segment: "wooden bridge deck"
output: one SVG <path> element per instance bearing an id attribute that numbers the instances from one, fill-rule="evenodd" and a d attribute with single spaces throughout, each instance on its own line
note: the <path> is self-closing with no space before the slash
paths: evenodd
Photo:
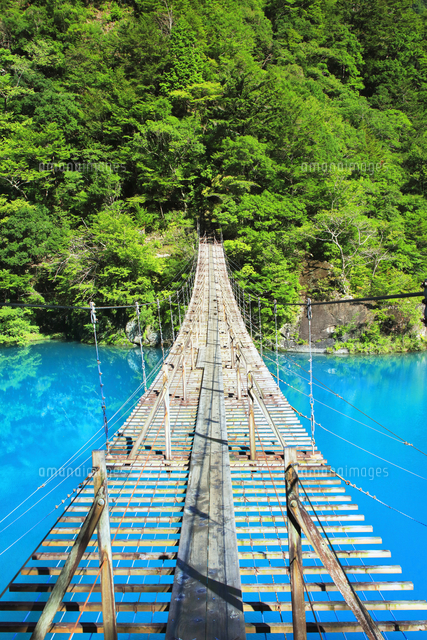
<path id="1" fill-rule="evenodd" d="M 405 619 L 401 611 L 426 610 L 427 602 L 405 599 L 413 584 L 400 579 L 401 567 L 387 563 L 391 552 L 381 549 L 381 544 L 319 451 L 312 451 L 311 440 L 266 367 L 247 332 L 231 290 L 221 245 L 201 243 L 194 291 L 186 317 L 167 360 L 170 365 L 169 415 L 171 428 L 171 460 L 165 460 L 164 410 L 160 408 L 134 458 L 128 457 L 154 403 L 162 392 L 163 376 L 161 371 L 113 441 L 107 458 L 109 503 L 118 634 L 160 634 L 168 640 L 241 640 L 248 634 L 292 634 L 291 598 L 283 448 L 258 405 L 254 407 L 256 431 L 256 460 L 251 460 L 248 421 L 248 392 L 246 378 L 242 375 L 240 400 L 229 342 L 236 343 L 262 390 L 265 406 L 288 446 L 298 448 L 299 474 L 312 504 L 302 495 L 301 500 L 309 512 L 316 511 L 356 591 L 383 631 L 427 630 L 427 622 Z M 0 601 L 0 631 L 11 634 L 32 632 L 92 503 L 95 491 L 90 480 L 21 570 Z M 49 631 L 56 634 L 103 633 L 99 582 L 93 587 L 99 568 L 97 539 L 93 535 Z M 312 614 L 314 608 L 323 633 L 362 631 L 316 553 L 303 537 L 303 568 L 308 595 L 305 602 L 308 632 L 319 633 Z M 185 369 L 178 365 L 184 344 Z M 193 338 L 193 354 L 187 344 Z M 184 399 L 183 374 L 187 385 Z"/>

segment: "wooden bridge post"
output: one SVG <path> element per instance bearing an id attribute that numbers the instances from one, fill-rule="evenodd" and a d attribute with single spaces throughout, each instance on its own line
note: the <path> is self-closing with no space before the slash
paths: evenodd
<path id="1" fill-rule="evenodd" d="M 94 450 L 92 453 L 92 461 L 93 467 L 98 469 L 93 477 L 95 497 L 102 486 L 105 488 L 105 499 L 106 503 L 99 520 L 97 529 L 98 537 L 98 542 L 99 562 L 102 567 L 101 574 L 101 594 L 103 621 L 103 630 L 105 640 L 117 640 L 116 612 L 115 599 L 112 554 L 110 524 L 109 518 L 108 499 L 107 474 L 105 458 L 105 451 L 101 450 Z"/>
<path id="2" fill-rule="evenodd" d="M 240 354 L 237 348 L 236 361 L 236 373 L 237 393 L 237 399 L 240 400 L 242 396 L 241 393 L 241 388 L 240 367 Z"/>
<path id="3" fill-rule="evenodd" d="M 193 339 L 192 335 L 190 339 L 191 343 L 191 370 L 193 371 L 195 367 L 194 354 L 194 347 L 193 343 Z"/>
<path id="4" fill-rule="evenodd" d="M 182 358 L 182 388 L 183 400 L 186 401 L 187 399 L 186 379 L 186 372 L 185 355 L 183 355 Z"/>
<path id="5" fill-rule="evenodd" d="M 285 456 L 285 473 L 287 508 L 287 518 L 290 574 L 292 609 L 293 631 L 295 640 L 306 640 L 307 635 L 306 630 L 305 601 L 304 603 L 304 580 L 302 572 L 302 561 L 301 528 L 297 521 L 291 509 L 292 503 L 297 501 L 299 494 L 297 473 L 293 465 L 297 463 L 297 448 L 287 448 L 284 450 Z"/>
<path id="6" fill-rule="evenodd" d="M 248 418 L 249 424 L 250 453 L 250 460 L 256 460 L 256 447 L 255 430 L 254 407 L 254 399 L 252 391 L 253 385 L 252 373 L 250 369 L 248 369 L 247 374 L 247 387 L 249 414 Z"/>
<path id="7" fill-rule="evenodd" d="M 233 368 L 235 368 L 235 361 L 234 344 L 234 340 L 232 335 L 230 339 L 231 340 L 230 347 L 231 366 Z"/>
<path id="8" fill-rule="evenodd" d="M 171 457 L 171 445 L 170 426 L 169 403 L 169 381 L 167 365 L 163 365 L 163 370 L 164 397 L 164 418 L 165 440 L 165 459 L 170 461 Z M 185 367 L 182 374 L 185 379 Z"/>
<path id="9" fill-rule="evenodd" d="M 106 493 L 103 487 L 96 495 L 93 503 L 84 521 L 77 538 L 69 554 L 50 595 L 48 600 L 45 604 L 41 615 L 31 636 L 31 640 L 43 640 L 48 632 L 49 634 L 55 616 L 59 609 L 68 587 L 83 555 L 89 543 L 101 516 L 106 506 Z"/>

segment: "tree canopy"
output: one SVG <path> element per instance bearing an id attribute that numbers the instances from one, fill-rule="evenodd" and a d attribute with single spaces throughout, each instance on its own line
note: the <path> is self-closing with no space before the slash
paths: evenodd
<path id="1" fill-rule="evenodd" d="M 294 311 L 284 303 L 301 300 L 301 273 L 307 259 L 329 263 L 328 280 L 309 294 L 315 298 L 388 294 L 419 289 L 419 282 L 427 277 L 426 127 L 427 65 L 427 2 L 423 0 L 360 0 L 357 4 L 334 0 L 49 0 L 0 0 L 0 293 L 2 302 L 88 303 L 118 305 L 153 299 L 185 264 L 196 246 L 195 230 L 222 230 L 227 252 L 237 266 L 240 283 L 279 301 L 282 322 L 292 321 Z M 65 330 L 59 317 L 5 308 L 0 314 L 0 332 L 4 343 L 22 341 L 39 330 L 48 333 Z M 113 338 L 126 321 L 122 314 L 110 312 L 110 333 Z M 71 321 L 66 332 L 71 337 L 84 337 Z"/>

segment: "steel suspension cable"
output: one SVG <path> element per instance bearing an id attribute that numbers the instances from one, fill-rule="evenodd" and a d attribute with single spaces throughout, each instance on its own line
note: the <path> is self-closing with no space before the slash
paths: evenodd
<path id="1" fill-rule="evenodd" d="M 298 482 L 302 488 L 306 497 L 324 535 L 330 549 L 334 556 L 336 561 L 340 567 L 344 578 L 351 590 L 356 601 L 360 601 L 349 578 L 342 565 L 327 533 L 306 491 L 304 486 L 298 473 L 296 473 Z M 370 617 L 366 617 L 367 624 L 368 624 L 373 635 L 375 635 L 375 630 L 372 624 Z"/>
<path id="2" fill-rule="evenodd" d="M 112 418 L 110 420 L 110 429 L 118 422 L 139 402 L 144 403 L 148 398 L 148 396 L 142 399 L 139 396 L 130 407 L 120 416 L 113 422 L 111 422 Z M 157 374 L 163 363 L 161 359 L 155 367 L 150 373 L 147 378 L 147 382 Z M 115 415 L 135 396 L 137 392 L 141 389 L 142 385 L 140 385 L 123 404 L 121 408 L 117 411 Z M 167 358 L 170 352 L 170 349 L 165 352 L 165 358 Z M 110 437 L 110 441 L 111 443 L 117 432 Z"/>
<path id="3" fill-rule="evenodd" d="M 169 296 L 170 311 L 171 323 L 172 332 L 173 342 L 175 342 L 175 332 L 174 327 L 173 316 L 172 305 L 171 296 Z"/>
<path id="4" fill-rule="evenodd" d="M 72 640 L 76 630 L 81 617 L 85 611 L 87 605 L 90 597 L 101 574 L 104 565 L 106 561 L 105 557 L 100 565 L 94 581 L 90 589 L 86 599 L 80 611 L 77 619 L 68 637 L 68 640 Z"/>
<path id="5" fill-rule="evenodd" d="M 259 322 L 259 326 L 260 346 L 260 351 L 261 359 L 263 356 L 263 339 L 262 330 L 261 311 L 261 299 L 259 295 L 258 298 L 258 306 Z"/>
<path id="6" fill-rule="evenodd" d="M 402 515 L 420 524 L 425 527 L 427 527 L 427 524 L 423 522 L 412 517 L 396 508 L 391 506 L 383 501 L 379 499 L 375 496 L 366 491 L 347 480 L 339 474 L 334 471 L 332 472 L 339 478 L 347 485 L 357 490 L 370 498 L 392 510 L 393 510 Z"/>
<path id="7" fill-rule="evenodd" d="M 372 296 L 361 298 L 351 298 L 338 300 L 311 302 L 312 306 L 319 306 L 346 303 L 353 303 L 384 300 L 397 299 L 403 299 L 415 297 L 422 297 L 426 295 L 422 291 L 418 292 L 413 292 L 379 296 Z M 291 303 L 283 302 L 283 306 L 306 306 L 306 302 L 301 302 Z M 230 260 L 240 271 L 240 266 L 226 256 L 226 261 Z M 258 285 L 251 277 L 244 276 L 256 286 Z M 268 293 L 265 289 L 262 293 Z M 421 287 L 425 287 L 423 283 Z M 266 299 L 267 303 L 268 299 Z"/>
<path id="8" fill-rule="evenodd" d="M 277 379 L 277 383 L 279 387 L 279 384 L 278 380 L 279 378 L 279 369 L 278 348 L 278 336 L 277 315 L 277 302 L 275 298 L 274 303 L 274 307 L 275 329 L 275 347 L 276 357 Z"/>
<path id="9" fill-rule="evenodd" d="M 82 453 L 87 450 L 87 446 L 97 435 L 103 428 L 102 426 L 96 433 L 92 436 L 58 469 L 41 485 L 30 494 L 19 504 L 15 507 L 5 516 L 0 520 L 0 524 L 1 523 L 8 518 L 34 495 L 48 484 L 58 475 L 60 475 L 61 471 L 66 468 L 67 465 L 74 460 L 80 452 L 84 449 Z M 86 447 L 86 449 L 83 448 Z"/>
<path id="10" fill-rule="evenodd" d="M 351 407 L 385 430 L 387 431 L 400 440 L 404 445 L 411 447 L 423 455 L 427 457 L 427 453 L 413 445 L 412 443 L 407 442 L 404 438 L 397 434 L 395 432 L 376 420 L 347 400 L 339 394 L 335 392 L 328 386 L 315 376 L 313 376 L 313 380 L 317 380 L 319 388 L 323 388 L 343 401 Z M 308 371 L 287 354 L 286 353 L 286 357 L 294 364 L 308 374 L 310 372 Z M 306 380 L 303 376 L 299 376 L 303 379 Z M 293 372 L 297 375 L 301 375 L 295 372 Z"/>
<path id="11" fill-rule="evenodd" d="M 87 478 L 74 489 L 72 493 L 75 493 L 80 487 L 80 490 L 72 500 L 71 500 L 69 505 L 65 507 L 64 512 L 60 515 L 41 541 L 29 556 L 23 565 L 9 582 L 4 589 L 0 594 L 0 599 L 2 598 L 11 585 L 20 574 L 22 568 L 26 566 L 38 549 L 43 543 L 49 535 L 52 530 L 56 526 L 78 497 L 83 489 L 84 489 L 93 476 L 94 472 L 92 472 Z M 18 542 L 18 540 L 15 540 L 12 546 Z M 51 514 L 47 514 L 44 519 L 49 515 Z M 65 500 L 61 502 L 61 504 L 66 501 Z M 58 504 L 55 509 L 59 507 Z M 69 497 L 70 493 L 67 497 Z"/>
<path id="12" fill-rule="evenodd" d="M 163 363 L 165 360 L 165 355 L 163 337 L 162 327 L 161 318 L 160 306 L 159 299 L 157 299 L 157 305 L 159 322 L 160 340 L 161 344 L 162 356 Z"/>
<path id="13" fill-rule="evenodd" d="M 142 337 L 140 321 L 140 310 L 138 302 L 135 303 L 136 308 L 137 318 L 139 337 L 139 341 L 141 358 L 141 362 L 143 377 L 144 391 L 148 390 L 147 389 L 146 371 L 143 350 L 142 341 Z"/>
<path id="14" fill-rule="evenodd" d="M 373 456 L 378 458 L 396 467 L 413 475 L 422 479 L 427 480 L 427 478 L 419 475 L 415 473 L 404 467 L 398 465 L 390 461 L 379 456 L 368 450 L 364 449 L 358 445 L 329 430 L 324 427 L 318 422 L 316 420 L 315 424 L 322 429 L 326 431 L 352 445 L 368 453 Z M 298 415 L 302 417 L 311 422 L 310 418 L 291 405 L 290 404 L 290 408 Z M 279 378 L 279 380 L 294 390 L 308 397 L 308 395 Z M 344 416 L 346 417 L 359 422 L 349 416 Z M 275 374 L 272 373 L 273 377 L 276 377 Z M 325 405 L 327 408 L 334 409 Z"/>
<path id="15" fill-rule="evenodd" d="M 66 498 L 62 499 L 54 508 L 43 517 L 34 525 L 23 533 L 19 538 L 15 538 L 13 542 L 6 548 L 0 552 L 0 556 L 6 552 L 16 544 L 35 528 L 48 517 L 57 509 L 63 504 L 64 504 L 66 499 L 70 497 L 77 491 L 78 487 L 74 488 L 69 495 L 68 493 Z M 8 525 L 0 532 L 1 533 L 11 526 L 23 516 L 36 506 L 46 497 L 55 490 L 73 474 L 70 474 L 55 486 L 49 493 L 44 496 L 39 500 L 31 505 L 27 510 Z M 89 456 L 76 470 L 91 458 Z M 80 491 L 72 501 L 69 506 L 71 506 L 72 502 L 77 498 L 81 491 Z M 92 475 L 87 477 L 89 479 L 93 476 L 93 472 Z"/>
<path id="16" fill-rule="evenodd" d="M 336 409 L 316 399 L 315 402 L 341 415 L 346 418 L 351 420 L 374 431 L 379 434 L 401 444 L 406 444 L 401 441 L 401 439 L 392 436 L 382 432 L 379 430 L 348 415 L 343 413 Z M 295 391 L 308 398 L 310 398 L 310 396 L 279 377 L 279 381 Z M 275 361 L 265 355 L 264 358 L 275 364 Z M 272 373 L 273 377 L 277 378 L 276 375 Z M 305 378 L 301 378 L 304 380 L 308 382 Z"/>
<path id="17" fill-rule="evenodd" d="M 310 414 L 311 432 L 312 448 L 312 452 L 314 455 L 315 443 L 315 427 L 314 408 L 313 385 L 313 370 L 312 347 L 312 312 L 311 301 L 308 297 L 307 302 L 308 335 L 309 339 L 309 372 L 310 378 L 309 382 L 310 392 L 309 396 L 310 402 Z"/>
<path id="18" fill-rule="evenodd" d="M 279 508 L 284 522 L 288 523 L 288 518 L 285 516 L 277 489 L 268 461 L 268 458 L 263 445 L 256 423 L 254 421 L 254 426 L 257 433 L 259 443 L 263 452 L 266 466 L 270 476 L 270 478 Z M 302 581 L 308 600 L 317 628 L 320 638 L 323 640 L 323 636 L 320 628 L 309 591 L 306 582 L 301 564 L 297 562 L 298 569 L 300 573 Z M 278 530 L 277 535 L 285 564 L 286 566 L 286 555 L 282 548 Z M 290 576 L 290 556 L 288 559 L 289 574 Z M 285 456 L 283 453 L 283 457 L 285 460 Z"/>
<path id="19" fill-rule="evenodd" d="M 108 424 L 106 412 L 106 408 L 105 399 L 103 391 L 104 384 L 102 382 L 102 373 L 100 367 L 101 363 L 99 358 L 99 354 L 97 338 L 96 325 L 97 320 L 96 315 L 96 310 L 95 306 L 92 301 L 90 304 L 90 310 L 91 320 L 93 327 L 95 344 L 97 365 L 100 385 L 101 393 L 101 404 L 103 415 L 103 421 L 107 446 L 108 446 Z"/>
<path id="20" fill-rule="evenodd" d="M 269 473 L 273 488 L 276 495 L 276 499 L 284 521 L 287 522 L 287 518 L 285 516 L 271 470 L 268 462 L 268 458 L 263 445 L 256 423 L 253 424 L 257 433 L 259 443 L 263 452 L 267 469 Z M 323 638 L 317 618 L 311 598 L 305 580 L 302 566 L 298 562 L 298 567 L 310 606 L 321 640 L 323 640 Z M 275 525 L 279 543 L 285 564 L 286 566 L 286 554 L 282 547 L 280 536 L 276 526 Z M 248 418 L 246 406 L 244 410 L 247 418 Z M 289 575 L 290 573 L 290 566 L 289 568 Z"/>
<path id="21" fill-rule="evenodd" d="M 181 313 L 180 304 L 179 291 L 177 291 L 177 300 L 178 308 L 179 322 L 179 326 L 181 330 Z"/>
<path id="22" fill-rule="evenodd" d="M 395 467 L 419 478 L 427 481 L 427 477 L 422 476 L 406 468 L 396 464 L 387 459 L 384 458 L 346 439 L 332 431 L 326 428 L 316 421 L 316 425 L 323 430 L 333 435 L 349 444 Z M 291 406 L 291 409 L 301 417 L 305 418 L 306 420 L 310 421 L 310 418 L 299 411 L 295 408 Z"/>
<path id="23" fill-rule="evenodd" d="M 311 384 L 327 391 L 341 400 L 373 422 L 394 436 L 392 439 L 396 439 L 403 444 L 412 448 L 427 457 L 427 453 L 406 440 L 401 436 L 372 417 L 347 400 L 324 383 L 312 373 L 312 380 L 317 380 Z M 379 433 L 383 433 L 371 427 L 365 423 L 361 422 L 318 400 L 316 402 L 358 423 Z M 266 349 L 275 355 L 275 350 L 266 346 L 260 341 L 260 351 L 262 358 L 276 364 L 276 361 L 269 357 L 264 353 L 264 349 Z M 291 363 L 306 373 L 310 374 L 310 370 L 306 369 L 292 358 L 288 353 L 283 353 L 284 357 Z M 289 387 L 300 393 L 308 397 L 310 396 L 298 389 L 279 377 L 279 380 Z M 291 372 L 296 375 L 309 384 L 310 384 L 310 378 L 306 378 L 296 371 Z M 254 324 L 255 328 L 259 330 L 262 341 L 262 335 L 258 326 Z M 274 343 L 271 340 L 267 339 L 273 347 Z M 284 372 L 286 370 L 281 367 Z M 272 374 L 276 379 L 276 375 Z"/>
<path id="24" fill-rule="evenodd" d="M 49 478 L 18 505 L 14 508 L 5 516 L 0 521 L 0 523 L 7 519 L 32 497 L 36 493 L 52 481 L 56 476 L 61 474 L 61 471 L 65 469 L 68 464 L 81 452 L 84 453 L 91 446 L 94 446 L 89 444 L 99 433 L 104 428 L 102 427 L 92 436 L 58 469 Z M 0 533 L 16 522 L 54 491 L 66 480 L 77 472 L 91 457 L 88 457 L 75 469 L 70 473 L 50 491 L 44 495 L 41 499 L 31 505 L 32 506 L 21 514 L 1 531 Z M 142 383 L 122 405 L 110 419 L 110 428 L 114 426 L 132 407 L 126 410 L 125 414 L 119 417 L 115 422 L 111 423 L 111 421 L 121 410 L 138 392 L 142 388 Z M 160 362 L 147 377 L 150 378 L 154 376 L 162 363 Z M 116 434 L 110 437 L 109 446 Z M 134 404 L 140 400 L 138 398 Z"/>

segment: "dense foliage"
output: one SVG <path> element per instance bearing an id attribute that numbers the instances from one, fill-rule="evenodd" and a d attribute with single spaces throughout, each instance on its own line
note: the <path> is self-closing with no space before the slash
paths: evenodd
<path id="1" fill-rule="evenodd" d="M 329 263 L 329 275 L 308 293 L 317 298 L 416 291 L 427 274 L 426 129 L 427 67 L 426 0 L 391 0 L 266 0 L 134 0 L 109 2 L 86 0 L 0 0 L 0 300 L 73 304 L 88 303 L 116 305 L 154 299 L 194 252 L 196 230 L 222 229 L 228 255 L 239 266 L 239 280 L 278 299 L 281 322 L 292 320 L 292 312 L 282 304 L 301 299 L 300 275 L 307 258 Z M 2 308 L 0 312 L 1 342 L 23 341 L 38 331 L 84 337 L 82 314 L 67 316 Z M 126 317 L 110 312 L 110 335 L 123 328 Z M 393 326 L 392 313 L 382 310 L 377 324 L 385 332 Z M 411 331 L 420 312 L 411 307 Z"/>

